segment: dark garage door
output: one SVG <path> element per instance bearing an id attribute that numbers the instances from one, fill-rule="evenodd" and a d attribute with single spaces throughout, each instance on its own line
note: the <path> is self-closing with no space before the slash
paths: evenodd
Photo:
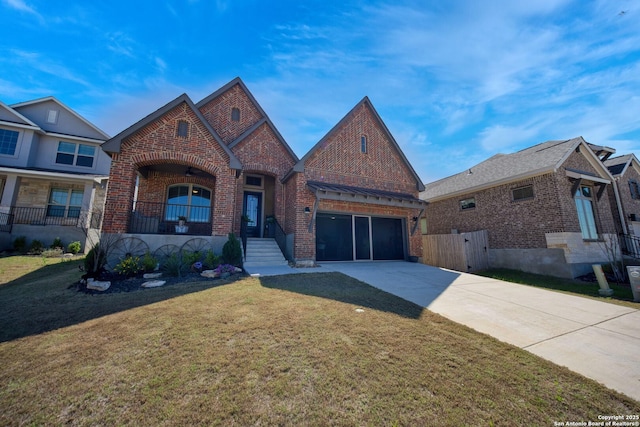
<path id="1" fill-rule="evenodd" d="M 318 213 L 316 217 L 316 257 L 318 261 L 330 261 L 373 260 L 393 260 L 404 259 L 403 220 L 396 218 L 381 218 L 356 215 Z"/>

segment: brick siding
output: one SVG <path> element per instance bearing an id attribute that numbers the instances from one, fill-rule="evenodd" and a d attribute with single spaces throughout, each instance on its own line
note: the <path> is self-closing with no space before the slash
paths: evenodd
<path id="1" fill-rule="evenodd" d="M 575 202 L 571 195 L 572 182 L 567 178 L 565 168 L 576 169 L 587 172 L 596 173 L 595 169 L 582 154 L 572 153 L 560 169 L 556 172 L 538 176 L 430 203 L 426 209 L 427 226 L 428 234 L 448 234 L 455 230 L 465 232 L 488 230 L 490 248 L 495 249 L 518 248 L 547 248 L 546 233 L 567 232 L 580 232 Z M 600 233 L 609 233 L 613 228 L 613 222 L 607 194 L 608 188 L 599 202 L 594 201 L 597 226 Z M 512 193 L 514 189 L 529 185 L 533 186 L 534 198 L 520 201 L 513 201 Z M 475 197 L 476 207 L 463 211 L 460 207 L 460 200 Z"/>

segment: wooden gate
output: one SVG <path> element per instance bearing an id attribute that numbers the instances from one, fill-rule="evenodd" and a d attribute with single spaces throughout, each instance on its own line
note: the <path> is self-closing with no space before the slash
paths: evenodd
<path id="1" fill-rule="evenodd" d="M 488 233 L 485 229 L 480 231 L 458 234 L 438 235 L 423 235 L 423 263 L 434 266 L 465 272 L 473 272 L 487 269 L 489 267 L 488 258 Z"/>

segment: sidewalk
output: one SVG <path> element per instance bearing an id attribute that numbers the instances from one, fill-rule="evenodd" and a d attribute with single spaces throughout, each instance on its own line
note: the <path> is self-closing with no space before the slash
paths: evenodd
<path id="1" fill-rule="evenodd" d="M 354 262 L 350 263 L 324 263 L 318 268 L 265 267 L 261 275 L 269 275 L 336 271 L 350 276 L 424 307 L 449 319 L 519 347 L 555 363 L 561 365 L 640 401 L 640 311 L 600 301 L 443 269 L 407 262 Z"/>

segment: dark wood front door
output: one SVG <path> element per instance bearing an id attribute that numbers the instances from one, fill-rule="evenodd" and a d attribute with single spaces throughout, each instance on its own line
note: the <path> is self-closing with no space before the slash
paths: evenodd
<path id="1" fill-rule="evenodd" d="M 247 226 L 247 236 L 252 237 L 260 237 L 262 210 L 262 192 L 253 192 L 245 191 L 243 199 L 243 216 L 248 219 Z"/>

